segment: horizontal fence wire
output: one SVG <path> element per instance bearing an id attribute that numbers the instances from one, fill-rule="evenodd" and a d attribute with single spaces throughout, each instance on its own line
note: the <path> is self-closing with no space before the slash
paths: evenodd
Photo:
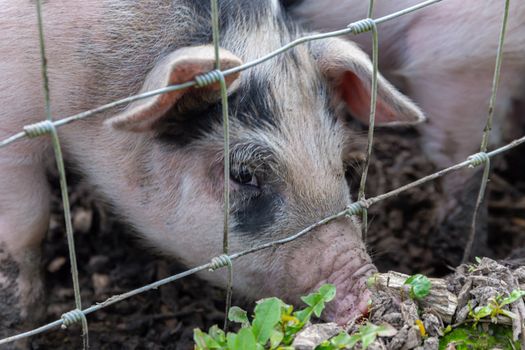
<path id="1" fill-rule="evenodd" d="M 525 135 L 505 145 L 487 153 L 477 153 L 469 156 L 466 160 L 462 162 L 429 175 L 403 186 L 383 194 L 353 203 L 343 210 L 333 215 L 327 217 L 288 237 L 263 244 L 226 256 L 222 255 L 214 258 L 209 262 L 204 264 L 147 285 L 123 294 L 113 296 L 102 302 L 91 306 L 81 311 L 85 316 L 99 310 L 131 297 L 159 287 L 166 284 L 208 269 L 215 270 L 226 266 L 234 260 L 249 254 L 288 243 L 300 238 L 318 227 L 328 223 L 340 217 L 358 215 L 361 213 L 363 208 L 368 208 L 377 203 L 400 194 L 401 193 L 441 177 L 451 172 L 466 168 L 473 168 L 483 163 L 480 159 L 486 157 L 491 158 L 501 154 L 519 146 L 525 143 Z M 57 328 L 64 324 L 64 317 L 60 319 L 30 331 L 0 340 L 0 345 L 4 344 L 42 333 L 49 330 Z"/>

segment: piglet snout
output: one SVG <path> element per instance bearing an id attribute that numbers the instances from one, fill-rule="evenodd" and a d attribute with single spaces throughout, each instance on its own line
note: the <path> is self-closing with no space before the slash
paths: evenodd
<path id="1" fill-rule="evenodd" d="M 337 291 L 336 298 L 327 304 L 323 318 L 329 321 L 335 322 L 340 325 L 344 325 L 350 322 L 368 314 L 369 310 L 369 302 L 371 295 L 366 286 L 366 282 L 369 276 L 377 272 L 376 267 L 371 264 L 367 264 L 353 272 L 350 277 L 336 284 Z"/>

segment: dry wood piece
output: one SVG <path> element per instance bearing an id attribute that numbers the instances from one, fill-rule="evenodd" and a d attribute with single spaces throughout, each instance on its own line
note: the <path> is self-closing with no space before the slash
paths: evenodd
<path id="1" fill-rule="evenodd" d="M 429 278 L 431 283 L 431 287 L 429 295 L 417 301 L 419 305 L 425 312 L 434 314 L 442 319 L 446 323 L 451 323 L 458 303 L 456 295 L 447 290 L 447 280 L 436 278 Z M 404 282 L 411 276 L 390 270 L 388 273 L 378 273 L 371 277 L 371 289 L 392 293 L 396 296 L 401 299 L 409 298 L 408 293 L 404 287 Z"/>

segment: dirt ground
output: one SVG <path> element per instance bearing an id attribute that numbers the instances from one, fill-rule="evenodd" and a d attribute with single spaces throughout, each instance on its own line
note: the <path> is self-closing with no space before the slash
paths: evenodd
<path id="1" fill-rule="evenodd" d="M 88 316 L 90 343 L 92 349 L 191 349 L 193 327 L 207 328 L 223 321 L 224 293 L 193 276 L 132 298 Z M 150 250 L 143 248 L 139 238 L 129 234 L 130 229 L 116 220 L 95 200 L 90 188 L 77 181 L 71 176 L 70 182 L 74 183 L 70 188 L 81 282 L 83 306 L 87 306 L 110 297 L 141 286 L 180 270 L 174 261 L 157 256 Z M 433 222 L 434 211 L 442 199 L 440 181 L 421 186 L 374 206 L 370 211 L 369 248 L 380 271 L 393 270 L 410 274 L 417 272 L 432 276 L 440 276 L 450 272 L 445 262 L 447 257 L 435 255 L 441 251 L 431 244 L 436 228 Z M 523 146 L 500 158 L 491 177 L 488 196 L 489 212 L 488 219 L 490 256 L 501 259 L 511 254 L 514 247 L 525 247 L 525 160 Z M 422 153 L 417 132 L 400 130 L 393 133 L 379 131 L 369 176 L 369 195 L 378 194 L 415 180 L 436 170 Z M 62 313 L 73 308 L 74 303 L 60 200 L 55 194 L 52 220 L 44 248 L 44 264 L 47 292 L 47 321 L 57 320 Z M 80 328 L 75 326 L 65 331 L 58 330 L 34 337 L 31 342 L 34 349 L 66 349 L 79 348 L 81 344 Z M 357 171 L 353 186 L 360 175 Z M 234 298 L 234 304 L 242 303 Z"/>

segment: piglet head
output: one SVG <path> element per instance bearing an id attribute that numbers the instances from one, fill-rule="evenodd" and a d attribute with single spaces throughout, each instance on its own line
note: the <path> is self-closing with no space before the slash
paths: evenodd
<path id="1" fill-rule="evenodd" d="M 276 59 L 227 78 L 230 119 L 230 223 L 230 253 L 289 236 L 326 217 L 343 210 L 352 202 L 347 181 L 348 144 L 353 142 L 355 135 L 347 124 L 348 114 L 367 124 L 372 70 L 370 60 L 353 44 L 337 39 L 297 47 Z M 189 266 L 201 264 L 222 253 L 224 180 L 223 129 L 218 84 L 202 89 L 186 89 L 137 101 L 107 123 L 136 139 L 129 148 L 130 156 L 128 190 L 133 198 L 120 206 L 130 220 L 154 246 Z M 298 304 L 299 298 L 326 283 L 334 283 L 338 289 L 336 299 L 327 306 L 326 317 L 342 323 L 366 311 L 368 296 L 364 282 L 375 269 L 361 239 L 361 228 L 357 218 L 342 217 L 315 229 L 295 241 L 242 257 L 234 262 L 234 291 L 252 299 L 275 295 Z M 180 48 L 160 61 L 145 80 L 143 92 L 186 81 L 215 67 L 212 47 Z M 378 104 L 376 120 L 379 125 L 414 124 L 424 119 L 416 106 L 380 77 L 378 83 Z M 249 47 L 232 46 L 232 50 L 221 49 L 221 68 L 226 69 L 240 64 L 241 60 L 231 52 L 237 50 L 244 61 L 253 58 Z M 203 273 L 206 279 L 225 286 L 226 272 Z"/>

